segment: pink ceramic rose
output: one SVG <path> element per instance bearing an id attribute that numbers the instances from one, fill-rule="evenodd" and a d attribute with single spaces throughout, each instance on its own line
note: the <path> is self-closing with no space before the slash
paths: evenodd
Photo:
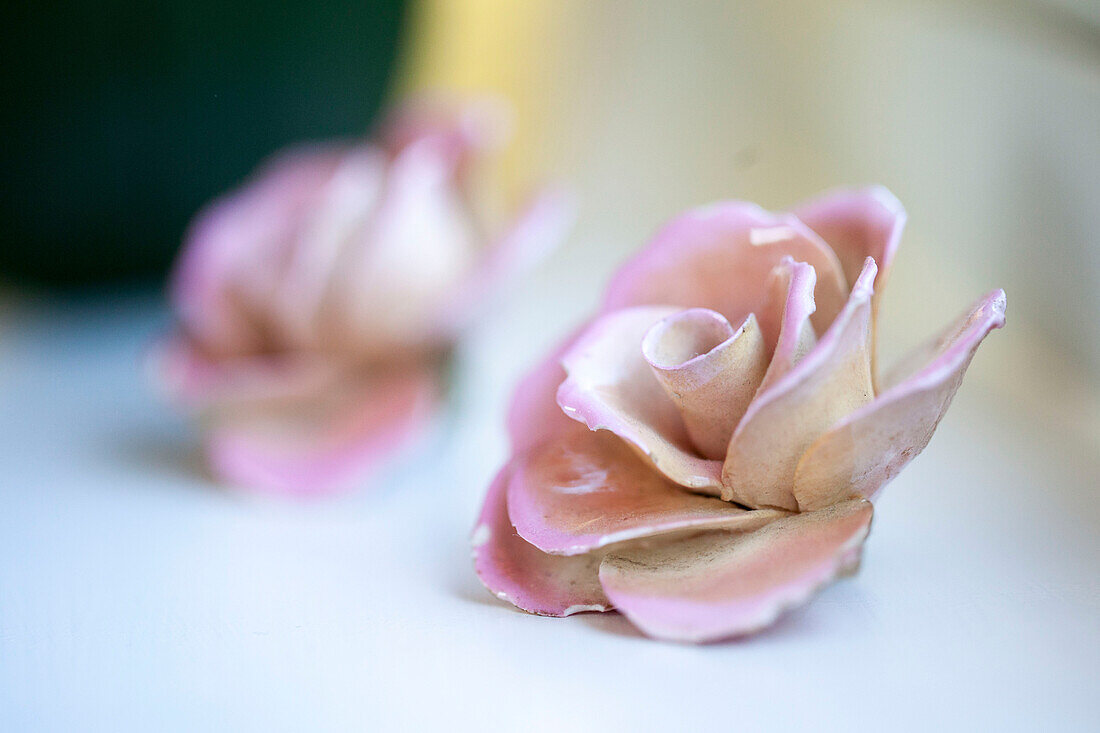
<path id="1" fill-rule="evenodd" d="M 872 519 L 872 499 L 930 440 L 983 337 L 1004 323 L 1005 293 L 996 290 L 890 371 L 879 376 L 874 363 L 875 311 L 906 219 L 901 205 L 885 188 L 836 191 L 778 216 L 746 202 L 722 203 L 688 212 L 673 221 L 614 276 L 599 313 L 519 384 L 509 418 L 513 455 L 492 484 L 473 537 L 477 573 L 494 594 L 529 612 L 555 616 L 616 609 L 649 636 L 677 641 L 709 641 L 756 632 L 836 578 L 855 570 Z"/>
<path id="2" fill-rule="evenodd" d="M 501 110 L 488 103 L 457 105 L 424 101 L 399 108 L 369 141 L 302 146 L 276 155 L 241 188 L 212 203 L 192 224 L 170 284 L 170 296 L 179 320 L 178 332 L 156 350 L 157 377 L 174 398 L 202 418 L 209 466 L 220 479 L 243 487 L 289 494 L 318 493 L 353 484 L 420 433 L 442 394 L 442 366 L 450 345 L 487 295 L 558 242 L 569 219 L 566 203 L 555 191 L 536 195 L 511 224 L 494 234 L 475 186 L 476 164 L 502 139 Z"/>

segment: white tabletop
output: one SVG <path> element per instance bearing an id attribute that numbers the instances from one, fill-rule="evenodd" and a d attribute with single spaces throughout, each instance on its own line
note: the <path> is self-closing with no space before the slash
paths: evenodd
<path id="1" fill-rule="evenodd" d="M 696 648 L 647 641 L 615 614 L 546 619 L 517 612 L 486 593 L 472 572 L 466 539 L 487 481 L 503 455 L 502 409 L 516 374 L 560 329 L 532 335 L 532 311 L 518 308 L 483 322 L 459 356 L 457 405 L 424 450 L 359 495 L 301 506 L 258 501 L 219 490 L 202 475 L 190 425 L 154 400 L 136 367 L 142 348 L 168 318 L 154 298 L 127 296 L 112 301 L 13 305 L 0 320 L 0 727 L 4 730 L 331 730 L 335 729 L 674 730 L 853 730 L 1095 730 L 1100 718 L 1100 500 L 1097 460 L 1064 438 L 965 386 L 928 450 L 895 481 L 878 507 L 862 570 L 764 634 L 745 641 Z"/>

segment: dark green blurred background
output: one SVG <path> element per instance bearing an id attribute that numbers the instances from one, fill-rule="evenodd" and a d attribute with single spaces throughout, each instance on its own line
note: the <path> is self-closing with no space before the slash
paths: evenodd
<path id="1" fill-rule="evenodd" d="M 387 88 L 406 5 L 398 0 L 329 0 L 283 4 L 250 0 L 158 0 L 154 3 L 122 0 L 72 0 L 64 3 L 17 3 L 6 11 L 0 60 L 3 64 L 0 163 L 3 186 L 0 208 L 0 280 L 23 285 L 71 286 L 159 278 L 167 270 L 190 216 L 208 199 L 237 182 L 269 152 L 296 139 L 354 135 L 367 127 Z"/>

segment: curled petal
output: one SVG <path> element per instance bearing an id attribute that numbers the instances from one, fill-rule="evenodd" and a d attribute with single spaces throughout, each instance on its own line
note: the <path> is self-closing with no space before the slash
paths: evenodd
<path id="1" fill-rule="evenodd" d="M 722 314 L 697 307 L 672 315 L 659 322 L 648 331 L 642 343 L 643 354 L 670 399 L 676 404 L 694 446 L 707 458 L 720 460 L 724 457 L 730 436 L 752 399 L 768 365 L 763 339 L 754 315 L 750 314 L 736 332 Z"/>
<path id="2" fill-rule="evenodd" d="M 769 506 L 795 510 L 799 507 L 793 495 L 794 475 L 799 460 L 815 439 L 838 421 L 873 398 L 868 347 L 870 331 L 870 300 L 876 264 L 869 257 L 844 309 L 814 348 L 793 369 L 758 396 L 749 408 L 732 438 L 723 468 L 723 498 L 756 507 Z"/>
<path id="3" fill-rule="evenodd" d="M 511 465 L 504 467 L 491 484 L 480 517 L 471 537 L 476 572 L 485 586 L 498 597 L 528 612 L 551 616 L 564 616 L 583 611 L 607 611 L 611 606 L 598 581 L 598 568 L 601 555 L 584 555 L 565 557 L 546 554 L 524 540 L 515 531 L 508 518 L 506 489 L 511 473 Z"/>
<path id="4" fill-rule="evenodd" d="M 853 500 L 818 511 L 782 518 L 750 533 L 708 532 L 691 539 L 666 542 L 654 547 L 609 553 L 600 566 L 599 578 L 611 603 L 649 636 L 673 641 L 706 642 L 752 633 L 773 623 L 783 611 L 805 603 L 815 592 L 841 574 L 854 570 L 870 526 L 873 511 L 869 501 Z"/>
<path id="5" fill-rule="evenodd" d="M 346 377 L 341 384 L 331 385 L 316 393 L 249 404 L 221 404 L 208 413 L 212 427 L 207 437 L 207 452 L 212 469 L 221 479 L 243 488 L 297 496 L 325 493 L 355 484 L 423 432 L 437 404 L 438 385 L 434 365 L 409 366 L 398 372 L 360 378 Z"/>
<path id="6" fill-rule="evenodd" d="M 717 499 L 690 493 L 644 463 L 617 437 L 604 432 L 591 433 L 576 425 L 568 436 L 546 443 L 517 461 L 508 488 L 508 513 L 520 537 L 547 553 L 567 555 L 585 554 L 609 544 L 685 530 L 721 528 L 755 529 L 784 515 L 773 510 L 747 510 Z"/>
<path id="7" fill-rule="evenodd" d="M 750 313 L 757 311 L 766 297 L 765 285 L 772 269 L 788 255 L 813 267 L 817 273 L 815 297 L 818 306 L 812 321 L 818 332 L 823 332 L 843 306 L 847 290 L 847 283 L 836 256 L 816 233 L 792 215 L 776 215 L 746 202 L 724 202 L 688 212 L 665 226 L 644 250 L 625 264 L 611 280 L 604 306 L 604 312 L 635 305 L 678 305 L 684 307 L 705 307 L 723 314 L 732 323 L 739 323 Z"/>
<path id="8" fill-rule="evenodd" d="M 721 462 L 704 459 L 695 454 L 676 405 L 668 398 L 642 353 L 641 342 L 653 324 L 680 309 L 650 306 L 623 309 L 601 316 L 592 323 L 563 356 L 562 363 L 568 376 L 558 390 L 557 401 L 566 415 L 586 424 L 591 430 L 610 430 L 636 449 L 642 457 L 677 484 L 706 492 L 717 493 L 720 486 Z"/>
<path id="9" fill-rule="evenodd" d="M 799 463 L 795 478 L 794 494 L 801 509 L 814 509 L 851 496 L 872 497 L 926 446 L 948 407 L 978 346 L 989 332 L 1004 325 L 1006 302 L 1004 292 L 999 290 L 986 296 L 944 332 L 903 361 L 901 368 L 883 383 L 888 388 L 873 401 L 844 418 L 815 441 Z"/>
<path id="10" fill-rule="evenodd" d="M 767 299 L 758 316 L 766 350 L 773 355 L 757 393 L 761 393 L 787 373 L 810 351 L 817 341 L 810 319 L 816 308 L 813 298 L 816 276 L 813 267 L 786 257 L 772 272 L 769 278 Z"/>

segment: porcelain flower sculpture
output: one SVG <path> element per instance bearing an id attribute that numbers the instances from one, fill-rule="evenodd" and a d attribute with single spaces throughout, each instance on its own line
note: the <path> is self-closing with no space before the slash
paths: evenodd
<path id="1" fill-rule="evenodd" d="M 874 361 L 875 313 L 906 218 L 901 205 L 885 188 L 833 192 L 779 216 L 739 201 L 689 211 L 673 221 L 614 276 L 598 314 L 519 385 L 508 420 L 513 455 L 491 486 L 473 536 L 476 571 L 491 592 L 527 611 L 552 616 L 617 609 L 649 636 L 677 641 L 711 641 L 757 631 L 840 575 L 855 571 L 871 523 L 873 498 L 928 442 L 983 337 L 1004 323 L 1005 295 L 996 290 L 889 372 L 877 376 Z"/>
<path id="2" fill-rule="evenodd" d="M 532 263 L 559 240 L 569 219 L 566 203 L 555 191 L 538 194 L 510 225 L 492 235 L 476 184 L 476 164 L 501 140 L 500 110 L 486 103 L 462 107 L 422 101 L 397 110 L 372 141 L 304 146 L 276 155 L 245 186 L 208 206 L 193 222 L 171 282 L 170 295 L 179 319 L 179 332 L 158 349 L 158 376 L 172 396 L 199 415 L 206 427 L 205 448 L 213 472 L 227 482 L 249 488 L 293 494 L 317 493 L 354 483 L 420 432 L 441 394 L 441 369 L 448 349 L 487 293 Z"/>

